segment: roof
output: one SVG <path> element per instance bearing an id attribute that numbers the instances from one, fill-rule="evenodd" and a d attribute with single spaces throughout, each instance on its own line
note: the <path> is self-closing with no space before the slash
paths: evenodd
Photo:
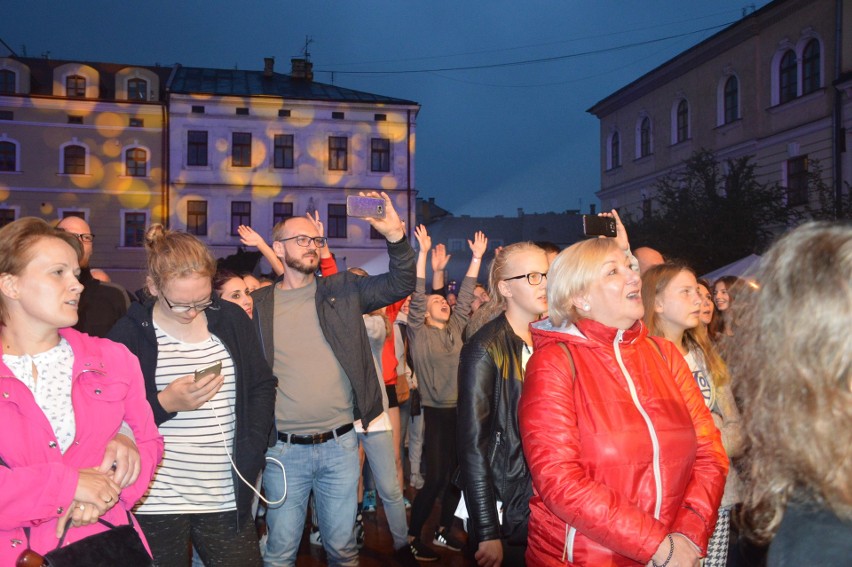
<path id="1" fill-rule="evenodd" d="M 204 94 L 226 96 L 267 96 L 291 99 L 400 105 L 418 105 L 413 101 L 401 99 L 359 91 L 303 79 L 295 79 L 288 75 L 277 73 L 266 74 L 262 71 L 192 67 L 180 66 L 177 71 L 169 87 L 170 93 L 189 94 Z"/>

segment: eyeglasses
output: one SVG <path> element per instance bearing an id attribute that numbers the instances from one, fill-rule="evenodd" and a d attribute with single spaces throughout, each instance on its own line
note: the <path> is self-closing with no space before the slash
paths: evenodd
<path id="1" fill-rule="evenodd" d="M 316 247 L 319 248 L 325 247 L 328 239 L 325 237 L 310 237 L 306 235 L 299 235 L 283 239 L 278 239 L 277 241 L 282 243 L 291 240 L 295 240 L 297 245 L 304 247 L 308 247 L 312 241 Z"/>
<path id="2" fill-rule="evenodd" d="M 211 307 L 213 303 L 212 299 L 201 303 L 188 305 L 182 304 L 172 304 L 164 294 L 160 293 L 159 297 L 161 297 L 172 312 L 177 313 L 186 313 L 192 310 L 194 310 L 199 313 Z"/>
<path id="3" fill-rule="evenodd" d="M 76 233 L 60 228 L 56 229 L 65 232 L 72 235 L 77 238 L 82 242 L 92 242 L 96 236 L 91 233 Z"/>
<path id="4" fill-rule="evenodd" d="M 515 280 L 524 278 L 528 281 L 529 285 L 538 285 L 547 278 L 547 273 L 535 272 L 531 272 L 529 273 L 520 275 L 508 278 L 504 278 L 504 282 L 505 281 Z"/>

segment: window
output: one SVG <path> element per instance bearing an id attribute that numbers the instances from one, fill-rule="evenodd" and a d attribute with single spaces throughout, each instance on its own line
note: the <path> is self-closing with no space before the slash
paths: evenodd
<path id="1" fill-rule="evenodd" d="M 820 88 L 820 45 L 817 39 L 812 39 L 807 44 L 803 52 L 802 73 L 803 71 L 802 88 L 802 93 L 807 94 L 815 91 Z"/>
<path id="2" fill-rule="evenodd" d="M 620 137 L 619 132 L 616 131 L 612 133 L 610 143 L 610 170 L 621 166 L 620 151 Z"/>
<path id="3" fill-rule="evenodd" d="M 71 75 L 66 78 L 66 96 L 69 97 L 80 98 L 85 97 L 86 92 L 86 80 L 84 77 L 77 75 Z"/>
<path id="4" fill-rule="evenodd" d="M 4 141 L 0 143 L 0 171 L 7 172 L 12 172 L 16 171 L 17 157 L 17 147 L 15 143 Z"/>
<path id="5" fill-rule="evenodd" d="M 290 117 L 292 112 L 288 109 L 279 109 L 278 112 L 278 116 L 281 117 Z"/>
<path id="6" fill-rule="evenodd" d="M 650 198 L 643 198 L 642 207 L 643 219 L 650 219 L 652 215 L 652 202 Z"/>
<path id="7" fill-rule="evenodd" d="M 191 112 L 194 113 L 204 114 L 205 112 L 205 106 L 199 105 L 193 105 L 191 108 Z"/>
<path id="8" fill-rule="evenodd" d="M 251 150 L 252 137 L 251 133 L 235 132 L 232 135 L 232 161 L 231 165 L 234 167 L 251 167 L 251 163 L 252 159 Z"/>
<path id="9" fill-rule="evenodd" d="M 147 151 L 140 148 L 131 148 L 125 151 L 126 176 L 141 177 L 147 176 Z"/>
<path id="10" fill-rule="evenodd" d="M 651 125 L 649 117 L 645 117 L 640 121 L 639 134 L 639 158 L 651 155 Z"/>
<path id="11" fill-rule="evenodd" d="M 288 218 L 293 217 L 293 203 L 285 202 L 277 202 L 273 204 L 273 226 L 274 226 Z"/>
<path id="12" fill-rule="evenodd" d="M 724 90 L 724 124 L 729 124 L 739 119 L 739 91 L 738 80 L 736 76 L 730 76 L 725 83 Z"/>
<path id="13" fill-rule="evenodd" d="M 328 141 L 329 147 L 329 170 L 339 171 L 343 171 L 347 170 L 348 138 L 344 137 L 330 136 Z"/>
<path id="14" fill-rule="evenodd" d="M 688 104 L 686 100 L 681 100 L 677 106 L 676 117 L 676 142 L 679 143 L 685 141 L 689 138 L 689 115 Z"/>
<path id="15" fill-rule="evenodd" d="M 129 121 L 129 126 L 132 127 L 143 127 L 144 125 L 144 121 L 143 119 L 135 118 L 130 118 Z"/>
<path id="16" fill-rule="evenodd" d="M 390 140 L 386 138 L 371 138 L 371 171 L 376 172 L 390 172 Z"/>
<path id="17" fill-rule="evenodd" d="M 9 208 L 2 208 L 0 211 L 0 228 L 16 220 L 16 210 Z"/>
<path id="18" fill-rule="evenodd" d="M 123 219 L 123 246 L 128 247 L 142 247 L 144 244 L 144 238 L 147 221 L 147 214 L 144 212 L 125 212 Z"/>
<path id="19" fill-rule="evenodd" d="M 327 218 L 327 236 L 330 238 L 347 238 L 347 217 L 345 204 L 329 204 Z"/>
<path id="20" fill-rule="evenodd" d="M 235 113 L 237 115 L 241 115 L 245 116 L 249 115 L 249 109 L 244 107 L 239 107 L 241 108 L 236 108 Z"/>
<path id="21" fill-rule="evenodd" d="M 2 69 L 4 70 L 0 70 L 0 94 L 15 94 L 15 86 L 16 76 L 15 72 L 7 69 Z"/>
<path id="22" fill-rule="evenodd" d="M 345 116 L 344 112 L 332 112 L 332 119 L 344 120 Z"/>
<path id="23" fill-rule="evenodd" d="M 10 121 L 14 119 L 14 115 L 13 111 L 0 110 L 0 120 L 8 120 Z"/>
<path id="24" fill-rule="evenodd" d="M 787 204 L 790 206 L 795 206 L 807 204 L 808 200 L 808 160 L 807 156 L 798 156 L 787 161 Z"/>
<path id="25" fill-rule="evenodd" d="M 385 114 L 374 114 L 374 120 L 377 121 L 386 121 L 387 119 L 387 115 Z"/>
<path id="26" fill-rule="evenodd" d="M 208 166 L 208 131 L 193 131 L 189 130 L 187 134 L 187 166 Z"/>
<path id="27" fill-rule="evenodd" d="M 207 236 L 207 201 L 191 200 L 187 202 L 187 233 L 198 236 Z"/>
<path id="28" fill-rule="evenodd" d="M 68 119 L 68 123 L 71 124 L 83 124 L 83 117 L 81 116 L 70 116 L 69 114 Z"/>
<path id="29" fill-rule="evenodd" d="M 127 81 L 127 90 L 128 100 L 147 100 L 147 96 L 148 84 L 146 80 L 138 78 L 134 78 Z"/>
<path id="30" fill-rule="evenodd" d="M 63 173 L 71 175 L 77 174 L 81 175 L 86 173 L 86 150 L 83 146 L 77 145 L 67 145 L 63 150 Z"/>
<path id="31" fill-rule="evenodd" d="M 283 169 L 294 169 L 294 136 L 290 134 L 286 135 L 274 135 L 274 168 Z"/>
<path id="32" fill-rule="evenodd" d="M 797 95 L 797 67 L 795 54 L 792 50 L 788 50 L 781 59 L 779 67 L 779 102 L 784 103 L 794 99 Z"/>
<path id="33" fill-rule="evenodd" d="M 231 236 L 239 236 L 238 228 L 240 225 L 251 226 L 251 201 L 235 201 L 231 203 Z"/>

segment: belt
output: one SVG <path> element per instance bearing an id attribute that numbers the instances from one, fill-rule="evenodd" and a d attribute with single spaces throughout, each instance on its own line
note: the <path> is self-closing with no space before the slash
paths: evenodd
<path id="1" fill-rule="evenodd" d="M 351 422 L 336 429 L 322 433 L 308 434 L 291 434 L 278 432 L 277 436 L 280 441 L 287 443 L 307 445 L 320 444 L 324 443 L 332 439 L 336 436 L 340 436 L 352 430 L 354 426 Z"/>

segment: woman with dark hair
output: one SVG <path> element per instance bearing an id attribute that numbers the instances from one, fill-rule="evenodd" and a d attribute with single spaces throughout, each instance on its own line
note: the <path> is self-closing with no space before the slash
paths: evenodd
<path id="1" fill-rule="evenodd" d="M 213 288 L 220 298 L 240 306 L 246 313 L 251 318 L 253 314 L 253 301 L 250 294 L 252 290 L 245 278 L 229 270 L 220 268 L 218 269 L 213 278 Z"/>
<path id="2" fill-rule="evenodd" d="M 490 301 L 482 306 L 478 312 L 489 311 L 492 319 L 475 333 L 462 348 L 459 367 L 458 426 L 457 444 L 465 503 L 469 514 L 468 529 L 470 543 L 479 567 L 498 567 L 505 561 L 507 565 L 524 565 L 530 500 L 532 493 L 531 480 L 522 449 L 517 416 L 517 407 L 524 381 L 524 369 L 532 353 L 532 341 L 529 325 L 547 311 L 546 289 L 548 265 L 546 252 L 531 242 L 521 242 L 504 247 L 496 253 L 489 272 Z"/>
<path id="3" fill-rule="evenodd" d="M 734 335 L 735 325 L 734 316 L 734 312 L 730 309 L 735 303 L 737 296 L 742 289 L 744 282 L 736 276 L 728 275 L 721 277 L 714 282 L 712 291 L 714 304 L 716 308 L 716 312 L 710 324 L 710 336 L 715 338 L 718 341 L 723 341 Z"/>
<path id="4" fill-rule="evenodd" d="M 188 566 L 190 542 L 206 565 L 260 566 L 261 559 L 257 535 L 251 513 L 254 485 L 262 469 L 272 429 L 276 382 L 265 360 L 255 331 L 241 308 L 214 295 L 212 281 L 217 263 L 205 245 L 190 234 L 165 230 L 161 225 L 153 225 L 145 236 L 148 255 L 147 290 L 152 298 L 144 304 L 134 303 L 127 314 L 112 330 L 109 337 L 122 343 L 139 357 L 150 403 L 167 448 L 165 458 L 137 512 L 159 566 Z"/>
<path id="5" fill-rule="evenodd" d="M 0 229 L 0 388 L 0 419 L 4 433 L 0 440 L 0 565 L 12 565 L 26 548 L 44 555 L 57 547 L 65 530 L 69 527 L 63 546 L 107 530 L 98 518 L 119 526 L 129 524 L 129 511 L 143 495 L 163 453 L 163 441 L 154 424 L 151 409 L 145 399 L 144 386 L 138 360 L 123 346 L 73 330 L 82 287 L 77 278 L 82 251 L 75 235 L 56 230 L 40 219 L 28 217 L 13 222 Z M 113 459 L 104 460 L 107 447 L 125 422 L 131 428 L 138 450 L 139 468 L 112 467 Z M 137 522 L 132 522 L 144 543 L 145 539 Z"/>
<path id="6" fill-rule="evenodd" d="M 768 566 L 807 565 L 849 565 L 852 555 L 852 347 L 849 323 L 852 319 L 852 230 L 849 224 L 808 223 L 786 234 L 763 256 L 756 277 L 761 285 L 739 317 L 738 348 L 732 350 L 729 365 L 736 378 L 735 390 L 742 406 L 744 428 L 747 440 L 743 512 L 747 530 L 756 541 L 771 541 L 768 554 Z"/>

